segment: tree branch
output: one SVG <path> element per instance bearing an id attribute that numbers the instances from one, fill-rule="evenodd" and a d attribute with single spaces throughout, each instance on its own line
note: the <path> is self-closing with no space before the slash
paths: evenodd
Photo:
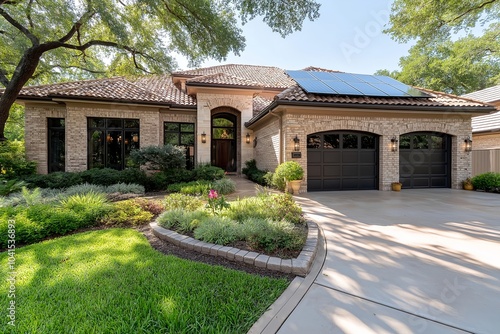
<path id="1" fill-rule="evenodd" d="M 489 0 L 475 7 L 471 8 L 467 10 L 461 14 L 450 20 L 446 21 L 446 23 L 450 23 L 458 20 L 470 13 L 477 10 L 481 9 L 484 7 L 497 1 L 498 0 Z"/>
<path id="2" fill-rule="evenodd" d="M 86 11 L 83 15 L 82 15 L 78 21 L 74 23 L 74 24 L 65 36 L 61 37 L 58 41 L 62 43 L 66 43 L 68 41 L 73 37 L 77 31 L 79 35 L 79 30 L 82 25 L 89 20 L 95 15 L 95 12 Z"/>
<path id="3" fill-rule="evenodd" d="M 9 84 L 10 80 L 7 77 L 7 72 L 2 68 L 0 68 L 0 83 L 5 87 Z"/>
<path id="4" fill-rule="evenodd" d="M 34 35 L 26 28 L 13 18 L 6 12 L 0 7 L 0 15 L 4 17 L 9 23 L 21 32 L 31 41 L 34 46 L 39 45 L 39 41 L 37 37 Z"/>
<path id="5" fill-rule="evenodd" d="M 32 5 L 34 0 L 30 0 L 27 6 L 26 11 L 26 16 L 28 20 L 31 29 L 35 28 L 34 27 L 34 24 L 32 20 L 31 14 L 32 10 Z"/>

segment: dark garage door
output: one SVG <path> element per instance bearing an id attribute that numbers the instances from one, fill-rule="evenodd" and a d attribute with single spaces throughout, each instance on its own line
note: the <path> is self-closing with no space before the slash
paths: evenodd
<path id="1" fill-rule="evenodd" d="M 351 190 L 357 190 L 378 189 L 378 136 L 369 133 L 336 131 L 309 135 L 307 140 L 308 144 L 307 159 L 308 159 L 307 170 L 308 176 L 307 180 L 308 184 L 308 191 Z"/>
<path id="2" fill-rule="evenodd" d="M 399 143 L 400 143 L 400 180 L 403 184 L 403 188 L 449 188 L 451 181 L 450 175 L 451 171 L 450 165 L 451 155 L 451 140 L 450 136 L 440 133 L 413 133 L 401 135 Z"/>

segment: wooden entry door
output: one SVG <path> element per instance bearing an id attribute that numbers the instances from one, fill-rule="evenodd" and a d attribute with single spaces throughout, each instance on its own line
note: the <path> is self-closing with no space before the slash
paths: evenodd
<path id="1" fill-rule="evenodd" d="M 212 132 L 211 155 L 211 161 L 212 165 L 222 168 L 227 172 L 235 172 L 237 168 L 237 143 L 236 139 L 237 137 L 236 116 L 228 113 L 220 113 L 222 114 L 217 114 L 212 117 Z"/>

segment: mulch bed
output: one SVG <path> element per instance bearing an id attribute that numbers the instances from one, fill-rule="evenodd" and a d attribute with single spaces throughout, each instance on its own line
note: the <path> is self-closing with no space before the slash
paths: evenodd
<path id="1" fill-rule="evenodd" d="M 153 233 L 149 225 L 145 225 L 136 229 L 146 237 L 153 248 L 165 254 L 170 255 L 189 260 L 206 263 L 212 265 L 217 265 L 232 269 L 246 272 L 252 274 L 276 278 L 284 278 L 290 281 L 294 279 L 295 275 L 283 273 L 253 266 L 245 263 L 232 261 L 221 257 L 204 254 L 192 250 L 188 250 L 157 238 Z"/>

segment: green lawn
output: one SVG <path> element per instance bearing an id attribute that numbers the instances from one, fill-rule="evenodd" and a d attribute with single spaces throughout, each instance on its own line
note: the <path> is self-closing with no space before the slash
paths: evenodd
<path id="1" fill-rule="evenodd" d="M 7 277 L 8 272 L 7 253 L 0 253 L 0 301 L 1 313 L 0 333 L 154 333 L 245 333 L 267 308 L 288 286 L 288 280 L 259 277 L 241 272 L 167 256 L 153 250 L 144 236 L 132 229 L 110 229 L 76 234 L 16 249 L 15 255 L 17 276 L 16 285 L 16 328 L 7 325 L 8 287 Z"/>

